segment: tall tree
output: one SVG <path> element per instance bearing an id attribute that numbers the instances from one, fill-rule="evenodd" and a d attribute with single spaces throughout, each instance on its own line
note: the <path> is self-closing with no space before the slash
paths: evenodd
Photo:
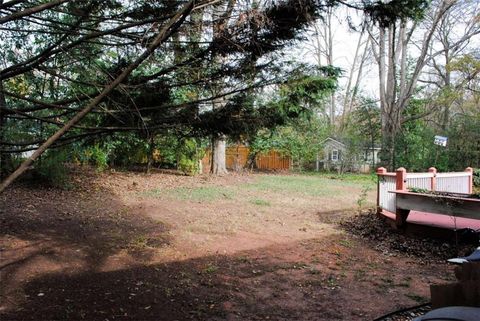
<path id="1" fill-rule="evenodd" d="M 42 11 L 37 8 L 40 2 L 21 2 L 10 3 L 9 13 L 2 11 L 2 35 L 7 41 L 1 44 L 6 49 L 0 76 L 3 81 L 6 104 L 2 107 L 2 115 L 6 115 L 8 137 L 2 142 L 1 151 L 15 155 L 25 151 L 36 150 L 23 166 L 4 182 L 2 189 L 9 184 L 49 147 L 57 147 L 88 138 L 98 139 L 119 131 L 151 132 L 159 130 L 181 130 L 183 135 L 204 135 L 225 134 L 262 122 L 261 115 L 241 100 L 243 92 L 283 81 L 290 70 L 283 72 L 281 66 L 284 62 L 279 53 L 306 28 L 307 24 L 319 16 L 322 8 L 314 0 L 291 1 L 267 1 L 254 11 L 239 4 L 234 6 L 234 14 L 217 37 L 205 37 L 192 41 L 179 36 L 181 47 L 187 54 L 180 59 L 175 59 L 169 44 L 172 35 L 178 32 L 185 36 L 198 22 L 211 29 L 218 22 L 203 15 L 202 21 L 192 19 L 190 12 L 210 9 L 216 0 L 193 1 L 195 2 L 149 1 L 106 2 L 90 1 L 82 2 L 82 6 L 72 2 L 55 2 L 56 7 L 48 6 Z M 204 108 L 221 99 L 226 99 L 224 107 L 211 110 Z M 212 84 L 229 83 L 221 91 L 212 91 Z M 188 75 L 200 71 L 201 77 L 177 77 L 180 74 Z M 222 64 L 213 64 L 217 56 L 224 59 Z M 245 74 L 254 69 L 256 77 Z M 179 9 L 184 3 L 188 9 Z"/>
<path id="2" fill-rule="evenodd" d="M 226 134 L 221 132 L 216 134 L 212 138 L 212 148 L 211 173 L 217 175 L 222 175 L 227 173 L 226 162 Z M 213 38 L 220 38 L 224 36 L 224 31 L 231 17 L 236 0 L 229 0 L 227 4 L 226 2 L 214 5 L 212 8 L 213 32 Z M 222 95 L 225 91 L 224 79 L 220 79 L 212 85 L 213 94 L 218 97 L 212 100 L 212 109 L 217 111 L 223 109 L 226 104 L 226 98 Z M 213 61 L 214 64 L 223 65 L 225 64 L 225 58 L 221 55 L 216 55 Z"/>
<path id="3" fill-rule="evenodd" d="M 61 128 L 50 137 L 10 175 L 0 184 L 0 193 L 28 168 L 40 155 L 71 128 L 83 118 L 120 84 L 144 61 L 176 30 L 194 8 L 194 2 L 190 1 L 179 10 L 173 17 L 168 20 L 151 41 L 147 48 L 116 77 L 93 99 Z"/>
<path id="4" fill-rule="evenodd" d="M 371 21 L 375 24 L 376 30 L 372 27 L 369 33 L 375 46 L 374 55 L 378 65 L 379 85 L 379 94 L 381 109 L 382 131 L 382 159 L 391 170 L 395 167 L 395 138 L 400 131 L 403 120 L 402 113 L 408 105 L 416 90 L 418 80 L 427 63 L 436 54 L 432 54 L 435 31 L 445 16 L 456 2 L 455 0 L 442 0 L 431 5 L 427 11 L 426 2 L 409 1 L 410 6 L 400 1 L 394 1 L 373 6 L 370 12 Z M 415 32 L 419 31 L 420 19 L 424 16 L 426 11 L 429 18 L 425 25 L 421 42 L 413 44 L 413 37 Z M 419 51 L 413 67 L 410 71 L 407 62 L 410 54 L 407 48 L 412 45 L 418 45 Z M 405 13 L 405 16 L 394 16 L 394 12 Z"/>
<path id="5" fill-rule="evenodd" d="M 427 61 L 426 70 L 419 79 L 419 83 L 425 86 L 430 99 L 430 110 L 436 111 L 440 131 L 447 132 L 451 116 L 456 112 L 455 107 L 465 94 L 470 83 L 478 78 L 479 70 L 475 66 L 474 60 L 470 60 L 476 55 L 478 44 L 472 39 L 480 34 L 480 26 L 478 22 L 480 9 L 479 1 L 463 0 L 456 3 L 443 17 L 435 30 L 433 50 L 428 54 L 432 57 Z M 469 65 L 468 71 L 462 67 L 463 62 Z"/>

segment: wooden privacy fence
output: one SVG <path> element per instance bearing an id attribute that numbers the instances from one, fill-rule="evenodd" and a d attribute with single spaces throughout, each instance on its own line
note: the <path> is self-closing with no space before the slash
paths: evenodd
<path id="1" fill-rule="evenodd" d="M 291 168 L 292 163 L 291 158 L 283 155 L 277 151 L 272 150 L 267 153 L 258 155 L 256 158 L 256 165 L 258 169 L 267 170 L 287 170 Z"/>
<path id="2" fill-rule="evenodd" d="M 386 168 L 380 167 L 376 172 L 378 177 L 377 198 L 377 209 L 380 213 L 383 209 L 392 213 L 396 213 L 396 197 L 393 191 L 398 190 L 406 190 L 410 188 L 417 188 L 432 191 L 467 194 L 471 194 L 473 189 L 473 169 L 469 167 L 463 172 L 458 172 L 438 173 L 434 167 L 430 168 L 428 172 L 424 173 L 408 173 L 404 168 L 400 168 L 395 172 L 387 172 Z"/>
<path id="3" fill-rule="evenodd" d="M 245 167 L 248 161 L 250 150 L 248 147 L 242 145 L 239 145 L 235 146 L 231 146 L 226 148 L 226 165 L 227 169 L 229 169 L 237 171 Z"/>
<path id="4" fill-rule="evenodd" d="M 290 157 L 283 155 L 277 151 L 271 149 L 271 151 L 257 155 L 255 159 L 255 164 L 258 169 L 265 170 L 290 170 L 292 161 Z M 226 147 L 226 168 L 232 170 L 237 171 L 246 167 L 247 165 L 250 153 L 250 149 L 246 146 L 242 145 L 237 145 L 233 146 Z M 205 156 L 202 160 L 203 172 L 208 172 L 211 165 L 211 150 L 208 149 Z"/>

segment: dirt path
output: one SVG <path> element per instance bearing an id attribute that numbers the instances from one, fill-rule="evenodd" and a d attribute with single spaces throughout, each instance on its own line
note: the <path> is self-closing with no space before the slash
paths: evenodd
<path id="1" fill-rule="evenodd" d="M 366 204 L 374 199 L 374 193 L 359 183 L 296 175 L 230 175 L 226 177 L 185 177 L 158 173 L 148 176 L 130 173 L 83 174 L 76 176 L 75 189 L 64 191 L 28 186 L 16 186 L 1 196 L 0 218 L 1 274 L 0 320 L 353 320 L 368 320 L 397 308 L 416 304 L 427 300 L 429 284 L 441 282 L 450 276 L 451 268 L 443 263 L 418 264 L 413 259 L 399 255 L 393 256 L 373 250 L 372 244 L 342 232 L 332 222 L 353 213 L 363 192 Z"/>

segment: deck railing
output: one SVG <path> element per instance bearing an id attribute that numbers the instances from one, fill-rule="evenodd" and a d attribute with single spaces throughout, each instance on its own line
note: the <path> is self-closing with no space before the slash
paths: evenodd
<path id="1" fill-rule="evenodd" d="M 408 173 L 404 168 L 400 168 L 395 172 L 389 172 L 382 167 L 377 169 L 378 182 L 377 193 L 377 212 L 384 210 L 394 213 L 396 212 L 395 194 L 390 192 L 397 190 L 406 190 L 410 188 L 425 189 L 425 190 L 455 193 L 471 194 L 473 187 L 473 169 L 469 167 L 463 172 L 458 172 L 438 173 L 434 167 L 430 168 L 428 172 L 424 173 Z"/>

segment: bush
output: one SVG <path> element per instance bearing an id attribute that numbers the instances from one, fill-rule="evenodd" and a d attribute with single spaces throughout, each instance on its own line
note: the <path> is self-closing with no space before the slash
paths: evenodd
<path id="1" fill-rule="evenodd" d="M 178 151 L 180 147 L 180 143 L 179 138 L 172 134 L 164 134 L 158 136 L 155 141 L 156 147 L 159 151 L 159 161 L 161 166 L 165 168 L 176 168 L 178 159 Z"/>
<path id="2" fill-rule="evenodd" d="M 185 174 L 188 175 L 194 175 L 198 173 L 200 169 L 199 166 L 199 161 L 203 156 L 199 151 L 198 145 L 195 139 L 186 139 L 182 140 L 180 147 L 178 151 L 178 159 L 177 168 Z"/>
<path id="3" fill-rule="evenodd" d="M 94 145 L 94 146 L 90 148 L 90 161 L 91 165 L 95 166 L 95 167 L 98 171 L 102 171 L 106 169 L 108 166 L 108 157 L 107 152 L 106 152 L 99 147 L 99 145 Z"/>
<path id="4" fill-rule="evenodd" d="M 100 147 L 100 145 L 96 144 L 92 146 L 75 146 L 71 152 L 71 154 L 73 161 L 79 164 L 84 165 L 91 165 L 95 167 L 99 171 L 105 170 L 108 166 L 108 151 L 104 148 Z"/>
<path id="5" fill-rule="evenodd" d="M 147 162 L 149 150 L 149 145 L 144 137 L 143 138 L 131 133 L 120 133 L 110 138 L 110 142 L 103 142 L 103 149 L 107 151 L 108 159 L 110 165 L 127 167 L 133 165 L 144 164 Z"/>
<path id="6" fill-rule="evenodd" d="M 68 159 L 68 153 L 64 150 L 51 150 L 36 163 L 34 173 L 37 178 L 47 185 L 59 188 L 65 188 L 69 187 L 69 178 L 68 171 L 65 164 Z"/>
<path id="7" fill-rule="evenodd" d="M 192 176 L 198 173 L 199 170 L 198 161 L 191 159 L 184 155 L 180 155 L 179 157 L 178 164 L 178 169 L 182 172 L 187 175 Z"/>
<path id="8" fill-rule="evenodd" d="M 473 175 L 473 185 L 476 187 L 480 187 L 480 168 L 476 168 L 475 170 L 474 168 Z"/>

